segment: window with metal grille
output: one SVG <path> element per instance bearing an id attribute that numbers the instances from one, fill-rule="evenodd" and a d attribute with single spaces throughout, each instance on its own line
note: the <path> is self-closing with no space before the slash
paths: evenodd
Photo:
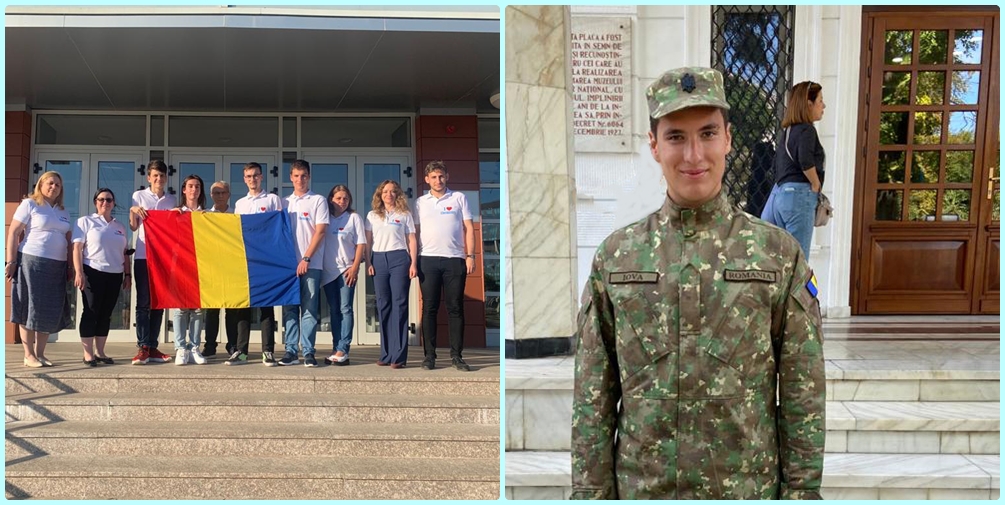
<path id="1" fill-rule="evenodd" d="M 792 87 L 793 29 L 796 9 L 792 6 L 713 6 L 712 11 L 712 66 L 723 73 L 732 126 L 732 152 L 728 155 L 723 185 L 731 200 L 748 212 L 759 216 L 773 185 L 773 161 L 776 137 L 784 115 L 786 91 Z"/>

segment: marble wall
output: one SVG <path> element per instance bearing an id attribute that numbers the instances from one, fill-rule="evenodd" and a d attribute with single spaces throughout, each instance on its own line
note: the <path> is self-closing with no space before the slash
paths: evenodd
<path id="1" fill-rule="evenodd" d="M 576 259 L 575 185 L 573 166 L 569 51 L 570 21 L 569 7 L 560 6 L 511 6 L 506 8 L 506 84 L 507 200 L 509 212 L 509 227 L 506 245 L 507 292 L 506 309 L 513 318 L 507 320 L 506 338 L 515 340 L 541 338 L 570 337 L 573 333 L 577 308 Z"/>

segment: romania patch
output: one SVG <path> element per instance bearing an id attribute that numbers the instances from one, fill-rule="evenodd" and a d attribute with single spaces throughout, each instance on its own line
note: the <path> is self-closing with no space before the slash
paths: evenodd
<path id="1" fill-rule="evenodd" d="M 818 293 L 817 281 L 814 273 L 808 282 L 807 281 L 806 287 L 810 294 L 815 298 L 817 297 Z"/>

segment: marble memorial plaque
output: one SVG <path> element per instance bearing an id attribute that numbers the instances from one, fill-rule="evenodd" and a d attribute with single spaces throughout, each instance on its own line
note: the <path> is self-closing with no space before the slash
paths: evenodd
<path id="1" fill-rule="evenodd" d="M 571 62 L 573 105 L 573 132 L 576 152 L 632 152 L 631 137 L 631 17 L 572 17 Z"/>

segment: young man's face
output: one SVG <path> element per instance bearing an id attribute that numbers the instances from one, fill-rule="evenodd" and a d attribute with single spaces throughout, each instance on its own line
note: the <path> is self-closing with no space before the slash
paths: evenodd
<path id="1" fill-rule="evenodd" d="M 201 185 L 198 180 L 192 179 L 186 181 L 183 190 L 183 195 L 186 197 L 187 201 L 198 201 L 200 193 L 202 195 L 202 189 Z"/>
<path id="2" fill-rule="evenodd" d="M 650 131 L 649 137 L 652 156 L 660 165 L 668 186 L 668 194 L 675 203 L 686 208 L 696 208 L 713 199 L 720 191 L 725 168 L 725 158 L 731 149 L 731 132 L 720 111 L 714 107 L 690 107 L 660 118 L 655 138 Z"/>
<path id="3" fill-rule="evenodd" d="M 148 170 L 147 180 L 150 185 L 150 189 L 155 192 L 158 193 L 162 192 L 166 183 L 167 179 L 166 173 L 158 170 Z"/>
<path id="4" fill-rule="evenodd" d="M 441 170 L 434 170 L 425 176 L 425 181 L 435 193 L 441 193 L 445 191 L 447 182 L 449 177 L 447 173 Z"/>
<path id="5" fill-rule="evenodd" d="M 252 168 L 244 170 L 244 180 L 250 192 L 257 193 L 261 190 L 262 174 L 260 170 Z"/>
<path id="6" fill-rule="evenodd" d="M 215 206 L 221 208 L 228 205 L 230 196 L 230 190 L 222 186 L 214 186 L 211 190 L 211 197 L 213 201 Z"/>
<path id="7" fill-rule="evenodd" d="M 294 187 L 294 191 L 299 194 L 303 194 L 309 190 L 310 173 L 306 170 L 298 169 L 293 169 L 291 172 L 291 181 Z"/>

